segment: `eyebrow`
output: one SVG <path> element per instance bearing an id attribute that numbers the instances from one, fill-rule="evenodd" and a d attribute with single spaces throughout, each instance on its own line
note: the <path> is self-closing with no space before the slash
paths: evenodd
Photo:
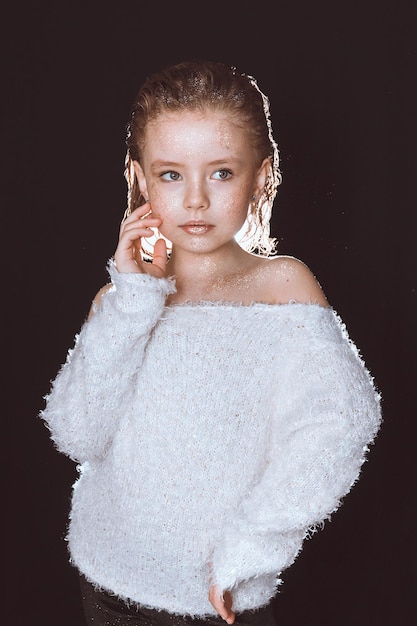
<path id="1" fill-rule="evenodd" d="M 176 162 L 169 161 L 157 160 L 151 163 L 151 168 L 154 169 L 165 168 L 170 167 L 174 168 L 175 167 L 181 167 L 185 164 Z M 229 158 L 220 159 L 212 161 L 207 164 L 209 166 L 215 166 L 226 165 L 231 163 L 236 164 L 241 164 L 242 160 L 236 157 L 237 158 L 231 157 L 227 157 Z"/>

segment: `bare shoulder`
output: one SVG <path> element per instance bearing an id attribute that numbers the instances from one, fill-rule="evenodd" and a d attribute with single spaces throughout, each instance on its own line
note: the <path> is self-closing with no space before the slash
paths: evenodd
<path id="1" fill-rule="evenodd" d="M 108 283 L 99 290 L 94 298 L 88 315 L 88 319 L 90 319 L 93 315 L 95 311 L 100 305 L 104 294 L 108 292 L 112 286 L 112 283 Z"/>
<path id="2" fill-rule="evenodd" d="M 327 299 L 320 284 L 313 273 L 305 263 L 295 257 L 282 255 L 270 259 L 266 259 L 262 266 L 262 272 L 268 280 L 265 284 L 268 293 L 267 296 L 269 301 L 274 304 L 281 304 L 293 301 L 304 303 L 313 303 L 325 306 L 329 306 Z"/>

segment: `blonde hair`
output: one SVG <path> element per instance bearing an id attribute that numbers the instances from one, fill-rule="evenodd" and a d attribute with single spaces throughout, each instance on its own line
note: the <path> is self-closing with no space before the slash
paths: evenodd
<path id="1" fill-rule="evenodd" d="M 247 130 L 252 144 L 258 155 L 260 165 L 265 158 L 269 159 L 271 164 L 270 171 L 262 193 L 249 205 L 246 222 L 235 238 L 245 250 L 265 256 L 273 255 L 276 245 L 276 240 L 270 237 L 270 222 L 273 203 L 281 178 L 278 147 L 273 137 L 268 98 L 259 88 L 254 77 L 238 73 L 235 67 L 231 67 L 223 63 L 210 61 L 188 61 L 170 66 L 158 73 L 152 74 L 143 84 L 132 106 L 130 122 L 127 127 L 125 173 L 128 188 L 126 215 L 145 202 L 140 190 L 134 171 L 133 162 L 137 161 L 142 164 L 142 153 L 147 125 L 151 121 L 167 112 L 203 110 L 209 108 L 225 111 L 233 115 L 235 121 Z M 145 257 L 152 257 L 152 244 L 156 238 L 150 238 L 147 246 L 142 239 L 143 250 Z"/>

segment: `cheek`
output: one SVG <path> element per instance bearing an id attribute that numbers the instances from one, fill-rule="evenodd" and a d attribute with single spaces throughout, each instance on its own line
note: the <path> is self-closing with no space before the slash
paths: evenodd
<path id="1" fill-rule="evenodd" d="M 163 196 L 165 195 L 157 193 L 151 196 L 151 202 L 152 212 L 155 217 L 159 217 L 165 225 L 175 221 L 175 203 L 170 199 Z"/>
<path id="2" fill-rule="evenodd" d="M 230 200 L 225 208 L 224 215 L 231 223 L 235 224 L 240 222 L 242 225 L 246 218 L 249 207 L 249 200 L 246 194 L 242 194 L 242 196 L 234 198 Z"/>
<path id="3" fill-rule="evenodd" d="M 151 203 L 152 211 L 155 217 L 159 217 L 162 219 L 166 218 L 170 211 L 170 207 L 172 207 L 172 202 L 170 202 L 168 197 L 158 185 L 155 184 L 148 186 L 149 195 Z"/>

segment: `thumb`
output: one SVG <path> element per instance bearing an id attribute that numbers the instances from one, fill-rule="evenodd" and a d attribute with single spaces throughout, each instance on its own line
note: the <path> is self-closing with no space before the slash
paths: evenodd
<path id="1" fill-rule="evenodd" d="M 162 237 L 156 241 L 154 247 L 152 264 L 160 269 L 164 275 L 166 274 L 167 252 L 166 242 Z"/>

